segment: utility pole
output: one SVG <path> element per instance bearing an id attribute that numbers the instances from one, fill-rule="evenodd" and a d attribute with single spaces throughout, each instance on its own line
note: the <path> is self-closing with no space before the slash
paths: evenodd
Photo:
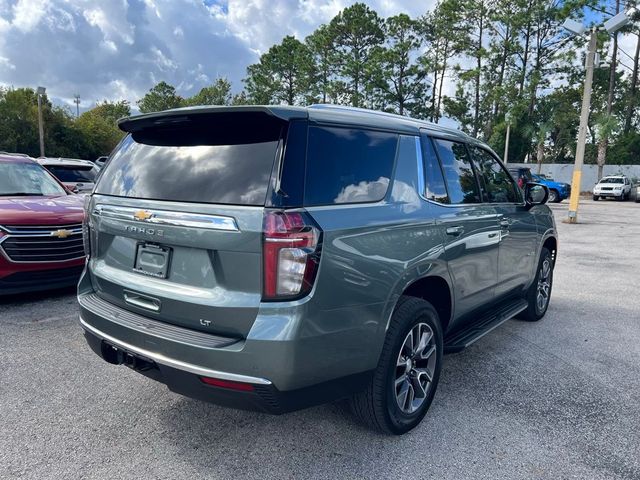
<path id="1" fill-rule="evenodd" d="M 78 94 L 77 93 L 74 97 L 74 102 L 76 105 L 76 117 L 79 117 L 79 111 L 80 99 L 80 95 Z"/>
<path id="2" fill-rule="evenodd" d="M 40 157 L 45 157 L 44 142 L 43 119 L 42 112 L 42 96 L 46 93 L 46 88 L 39 86 L 36 91 L 37 97 L 38 114 L 39 134 L 40 153 Z"/>
<path id="3" fill-rule="evenodd" d="M 569 223 L 577 223 L 577 217 L 579 202 L 581 183 L 581 173 L 584 160 L 585 147 L 591 101 L 592 84 L 597 43 L 597 28 L 593 27 L 591 31 L 587 56 L 586 61 L 586 76 L 584 84 L 583 95 L 575 159 L 568 216 Z"/>

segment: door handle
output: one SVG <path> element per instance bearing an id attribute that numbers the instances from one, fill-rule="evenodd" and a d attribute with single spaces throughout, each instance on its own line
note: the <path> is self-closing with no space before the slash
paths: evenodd
<path id="1" fill-rule="evenodd" d="M 464 233 L 464 227 L 460 226 L 455 226 L 453 227 L 448 227 L 446 230 L 446 234 L 449 235 L 457 237 Z"/>
<path id="2" fill-rule="evenodd" d="M 510 219 L 505 218 L 500 220 L 500 226 L 507 229 L 510 227 L 511 223 Z"/>

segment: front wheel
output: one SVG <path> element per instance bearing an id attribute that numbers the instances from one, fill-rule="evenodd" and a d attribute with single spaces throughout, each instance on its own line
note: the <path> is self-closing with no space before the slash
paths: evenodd
<path id="1" fill-rule="evenodd" d="M 363 422 L 374 429 L 389 434 L 403 434 L 416 427 L 426 414 L 434 397 L 440 375 L 443 351 L 443 336 L 438 314 L 431 304 L 421 299 L 402 296 L 398 302 L 389 326 L 380 358 L 372 379 L 366 390 L 353 396 L 350 401 L 352 411 Z"/>
<path id="2" fill-rule="evenodd" d="M 535 279 L 527 291 L 525 298 L 528 304 L 527 308 L 517 317 L 529 321 L 537 321 L 544 317 L 549 305 L 553 282 L 553 271 L 554 265 L 551 253 L 547 248 L 543 248 L 541 252 L 540 258 Z"/>
<path id="3" fill-rule="evenodd" d="M 597 195 L 593 195 L 593 201 L 598 201 L 600 197 Z"/>
<path id="4" fill-rule="evenodd" d="M 551 189 L 549 192 L 549 196 L 548 201 L 551 203 L 557 203 L 561 201 L 558 192 L 555 190 Z"/>

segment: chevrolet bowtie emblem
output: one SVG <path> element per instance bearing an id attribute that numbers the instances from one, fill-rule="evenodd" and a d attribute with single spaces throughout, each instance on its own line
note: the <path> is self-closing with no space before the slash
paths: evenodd
<path id="1" fill-rule="evenodd" d="M 137 210 L 133 215 L 136 220 L 142 221 L 150 219 L 153 215 L 153 214 L 147 211 L 143 210 Z"/>
<path id="2" fill-rule="evenodd" d="M 51 232 L 51 235 L 61 239 L 67 238 L 69 236 L 73 234 L 73 232 L 69 230 L 64 229 L 61 229 Z"/>

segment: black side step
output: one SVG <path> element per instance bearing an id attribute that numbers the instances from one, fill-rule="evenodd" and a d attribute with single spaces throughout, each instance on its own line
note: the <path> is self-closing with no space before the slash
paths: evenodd
<path id="1" fill-rule="evenodd" d="M 482 316 L 475 322 L 471 324 L 463 330 L 455 332 L 452 336 L 445 338 L 444 345 L 444 353 L 451 353 L 459 352 L 484 336 L 503 323 L 512 318 L 527 308 L 527 302 L 523 299 L 513 299 L 492 309 Z"/>

